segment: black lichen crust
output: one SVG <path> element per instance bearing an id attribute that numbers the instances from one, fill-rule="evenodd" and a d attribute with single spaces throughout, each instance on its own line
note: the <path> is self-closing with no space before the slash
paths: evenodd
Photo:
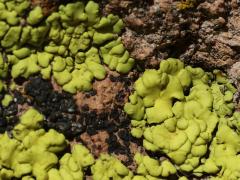
<path id="1" fill-rule="evenodd" d="M 85 107 L 81 109 L 80 113 L 81 121 L 87 126 L 86 131 L 89 135 L 93 135 L 97 133 L 97 131 L 102 130 L 107 131 L 108 135 L 109 133 L 109 138 L 106 139 L 106 143 L 108 144 L 108 152 L 111 153 L 129 155 L 130 153 L 129 145 L 130 143 L 133 139 L 130 134 L 129 123 L 130 125 L 130 120 L 122 110 L 123 109 L 119 106 L 114 106 L 110 112 L 103 113 L 99 113 L 99 114 L 95 111 L 89 111 L 88 107 L 85 106 Z M 123 142 L 118 142 L 121 141 Z"/>
<path id="2" fill-rule="evenodd" d="M 51 82 L 45 80 L 39 77 L 33 77 L 28 80 L 30 81 L 24 86 L 25 95 L 27 95 L 30 100 L 27 102 L 29 106 L 31 106 L 35 108 L 45 116 L 44 127 L 46 129 L 51 129 L 51 128 L 55 129 L 59 132 L 63 133 L 66 137 L 70 139 L 79 134 L 85 129 L 75 123 L 77 118 L 77 108 L 71 94 L 65 93 L 66 92 L 61 93 L 53 90 L 53 86 L 52 86 Z"/>
<path id="3" fill-rule="evenodd" d="M 2 107 L 4 106 L 0 105 L 0 133 L 4 133 L 6 131 L 10 131 L 18 121 L 17 113 L 18 113 L 17 105 L 16 103 L 12 103 L 7 107 Z"/>
<path id="4" fill-rule="evenodd" d="M 18 112 L 18 108 L 17 97 L 8 105 L 10 106 L 5 107 L 0 103 L 0 133 L 4 133 L 5 131 L 9 132 L 8 131 L 12 130 L 15 125 L 18 121 L 18 115 L 17 117 Z M 4 97 L 4 95 L 2 94 L 0 94 L 0 102 L 1 102 Z"/>
<path id="5" fill-rule="evenodd" d="M 33 107 L 35 108 L 44 115 L 45 119 L 43 126 L 46 130 L 50 129 L 54 129 L 61 133 L 63 133 L 68 140 L 82 141 L 80 137 L 84 132 L 91 136 L 95 135 L 100 131 L 106 131 L 109 136 L 106 140 L 108 147 L 108 152 L 111 153 L 127 156 L 128 161 L 124 163 L 131 164 L 133 158 L 130 149 L 130 142 L 135 142 L 134 138 L 130 134 L 130 120 L 123 110 L 124 100 L 124 91 L 130 91 L 129 86 L 130 80 L 126 78 L 115 78 L 111 77 L 111 81 L 124 82 L 124 88 L 119 93 L 115 95 L 115 99 L 111 109 L 99 112 L 91 109 L 86 105 L 79 109 L 76 105 L 75 100 L 71 94 L 54 90 L 52 83 L 37 76 L 38 77 L 31 77 L 23 86 L 24 91 L 14 91 L 14 97 L 15 101 L 5 111 L 10 112 L 10 108 L 15 107 L 14 116 L 18 113 L 17 106 L 22 106 L 26 108 Z M 85 93 L 89 96 L 96 96 L 96 92 L 93 90 Z"/>

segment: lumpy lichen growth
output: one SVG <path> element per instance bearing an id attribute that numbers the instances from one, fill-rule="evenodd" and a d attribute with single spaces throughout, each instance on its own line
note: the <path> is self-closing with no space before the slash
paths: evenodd
<path id="1" fill-rule="evenodd" d="M 88 1 L 86 4 L 81 1 L 59 6 L 58 11 L 54 12 L 48 16 L 43 15 L 42 8 L 38 6 L 31 9 L 29 0 L 12 0 L 10 1 L 0 0 L 0 42 L 2 49 L 0 55 L 0 77 L 6 77 L 9 70 L 11 77 L 15 78 L 22 77 L 27 78 L 32 75 L 41 74 L 44 79 L 49 79 L 53 76 L 56 82 L 66 91 L 72 93 L 89 90 L 92 88 L 92 82 L 95 78 L 99 80 L 104 79 L 107 72 L 104 64 L 108 66 L 111 70 L 115 70 L 121 73 L 126 73 L 132 68 L 134 61 L 130 56 L 128 52 L 124 47 L 118 35 L 123 27 L 123 22 L 119 17 L 112 14 L 102 17 L 100 16 L 99 5 L 93 1 Z"/>
<path id="2" fill-rule="evenodd" d="M 12 137 L 7 132 L 0 135 L 0 179 L 9 180 L 13 178 L 31 179 L 35 178 L 41 180 L 50 179 L 48 180 L 67 179 L 72 180 L 76 179 L 81 180 L 84 176 L 84 169 L 94 163 L 94 158 L 86 148 L 80 144 L 73 147 L 71 153 L 65 153 L 60 159 L 58 154 L 66 149 L 68 143 L 63 134 L 61 134 L 52 129 L 46 131 L 41 127 L 41 123 L 44 119 L 43 115 L 34 109 L 31 108 L 20 116 L 20 121 L 14 128 L 11 133 Z"/>
<path id="3" fill-rule="evenodd" d="M 86 172 L 94 179 L 113 180 L 123 179 L 128 180 L 152 180 L 167 179 L 173 175 L 178 176 L 179 172 L 186 175 L 178 178 L 184 180 L 191 176 L 200 177 L 207 175 L 212 179 L 239 179 L 239 167 L 235 165 L 240 162 L 239 154 L 240 150 L 240 128 L 239 123 L 240 113 L 234 111 L 233 96 L 236 90 L 221 71 L 206 72 L 202 69 L 186 66 L 179 60 L 170 58 L 162 61 L 158 70 L 152 69 L 147 69 L 135 83 L 133 93 L 129 98 L 130 102 L 126 103 L 124 109 L 132 118 L 132 135 L 137 138 L 142 138 L 145 149 L 163 157 L 159 159 L 137 152 L 134 157 L 136 167 L 136 171 L 131 171 L 114 156 L 102 153 L 99 158 L 95 160 L 89 150 L 80 144 L 73 145 L 70 153 L 67 149 L 69 143 L 62 134 L 52 129 L 47 131 L 42 128 L 42 123 L 44 116 L 34 109 L 30 108 L 20 116 L 20 122 L 10 131 L 0 135 L 0 178 L 5 179 L 17 178 L 28 179 L 68 179 L 79 180 L 84 179 Z M 2 101 L 3 106 L 8 105 L 13 98 L 7 93 Z"/>
<path id="4" fill-rule="evenodd" d="M 212 73 L 205 73 L 203 69 L 186 66 L 179 60 L 171 58 L 171 59 L 161 61 L 159 70 L 151 69 L 146 70 L 140 78 L 135 82 L 133 94 L 129 97 L 129 101 L 125 106 L 125 111 L 131 116 L 132 131 L 132 135 L 138 138 L 143 138 L 143 145 L 147 150 L 165 154 L 171 161 L 179 171 L 192 173 L 197 176 L 201 176 L 206 173 L 215 174 L 221 179 L 240 179 L 240 170 L 238 166 L 233 166 L 240 160 L 239 153 L 239 140 L 240 136 L 239 131 L 234 131 L 239 128 L 240 112 L 234 112 L 233 95 L 236 91 L 223 73 L 215 69 Z M 159 169 L 155 174 L 153 166 L 152 169 L 150 163 L 143 163 L 144 169 L 140 170 L 145 174 L 153 175 L 157 177 L 162 176 Z M 157 162 L 151 161 L 157 168 L 161 169 Z"/>
<path id="5" fill-rule="evenodd" d="M 167 179 L 172 176 L 187 175 L 178 178 L 184 180 L 189 176 L 200 177 L 207 175 L 211 179 L 234 180 L 240 179 L 240 124 L 240 113 L 234 110 L 233 96 L 236 90 L 221 71 L 206 72 L 202 69 L 185 66 L 183 62 L 177 59 L 170 58 L 161 62 L 159 69 L 147 69 L 135 83 L 134 90 L 124 108 L 125 112 L 131 117 L 131 135 L 142 140 L 145 150 L 158 154 L 163 158 L 158 159 L 146 154 L 136 153 L 134 157 L 136 170 L 132 171 L 114 156 L 107 154 L 102 154 L 96 160 L 88 149 L 81 144 L 70 145 L 64 135 L 52 129 L 46 130 L 41 127 L 45 117 L 35 109 L 29 108 L 19 116 L 19 121 L 13 128 L 0 135 L 0 179 L 48 180 L 83 180 L 87 173 L 95 180 L 152 180 Z M 101 80 L 105 78 L 108 69 L 123 73 L 127 73 L 133 68 L 134 62 L 125 48 L 119 36 L 124 25 L 122 20 L 118 16 L 111 14 L 102 17 L 98 4 L 92 0 L 61 4 L 56 11 L 46 16 L 40 6 L 32 7 L 29 0 L 0 0 L 0 80 L 1 108 L 7 108 L 14 100 L 13 94 L 8 90 L 15 87 L 9 82 L 21 77 L 26 79 L 39 73 L 44 79 L 54 78 L 55 82 L 65 91 L 73 94 L 78 92 L 91 90 L 93 79 Z M 189 0 L 180 4 L 179 9 L 185 9 L 194 6 L 194 1 Z"/>

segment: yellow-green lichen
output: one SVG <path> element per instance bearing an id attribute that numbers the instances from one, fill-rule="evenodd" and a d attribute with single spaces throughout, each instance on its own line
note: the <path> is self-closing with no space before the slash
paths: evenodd
<path id="1" fill-rule="evenodd" d="M 134 158 L 138 166 L 137 170 L 137 174 L 139 174 L 145 176 L 150 175 L 148 176 L 154 177 L 156 178 L 160 176 L 163 177 L 168 177 L 168 176 L 176 173 L 176 169 L 172 163 L 170 161 L 166 160 L 159 162 L 159 161 L 149 157 L 150 156 L 144 156 L 138 153 L 137 153 Z"/>
<path id="2" fill-rule="evenodd" d="M 131 179 L 133 175 L 131 171 L 127 168 L 117 159 L 113 157 L 106 154 L 102 154 L 98 160 L 96 162 L 91 168 L 91 169 L 93 176 L 93 180 L 100 180 L 98 179 L 104 180 L 108 180 L 112 179 L 117 180 L 131 180 Z"/>
<path id="3" fill-rule="evenodd" d="M 13 97 L 11 95 L 7 94 L 5 94 L 2 100 L 2 102 L 1 102 L 3 107 L 5 107 L 9 106 L 9 104 L 13 101 Z"/>
<path id="4" fill-rule="evenodd" d="M 40 124 L 44 117 L 34 109 L 30 109 L 20 116 L 20 122 L 16 125 L 12 131 L 13 136 L 11 139 L 7 132 L 0 135 L 0 179 L 9 180 L 13 178 L 31 179 L 35 178 L 41 180 L 49 179 L 50 180 L 62 179 L 77 180 L 83 179 L 84 173 L 84 169 L 94 163 L 94 158 L 86 148 L 79 144 L 74 146 L 71 153 L 66 153 L 60 160 L 57 154 L 63 151 L 67 146 L 67 142 L 63 134 L 61 134 L 52 129 L 48 131 L 43 130 Z"/>
<path id="5" fill-rule="evenodd" d="M 92 87 L 92 82 L 94 78 L 101 80 L 105 78 L 107 72 L 103 64 L 108 65 L 111 70 L 115 70 L 121 73 L 127 73 L 133 67 L 134 61 L 129 55 L 128 51 L 124 47 L 118 35 L 123 27 L 123 21 L 117 16 L 110 14 L 105 17 L 100 17 L 99 6 L 96 2 L 92 1 L 85 2 L 81 1 L 59 6 L 58 11 L 54 12 L 47 17 L 43 14 L 43 10 L 38 6 L 30 9 L 29 0 L 12 0 L 9 2 L 2 0 L 0 8 L 1 13 L 0 20 L 0 40 L 3 51 L 6 55 L 6 64 L 3 68 L 0 57 L 0 71 L 6 71 L 9 65 L 13 68 L 10 69 L 12 78 L 22 77 L 27 78 L 32 75 L 40 73 L 44 79 L 50 79 L 52 75 L 57 83 L 62 86 L 64 90 L 73 93 L 84 90 L 90 90 Z M 21 25 L 24 21 L 25 25 Z M 68 62 L 71 58 L 71 63 Z"/>
<path id="6" fill-rule="evenodd" d="M 143 137 L 143 144 L 146 149 L 155 152 L 163 153 L 168 156 L 177 168 L 177 170 L 185 172 L 194 172 L 194 174 L 200 176 L 206 173 L 212 174 L 217 173 L 218 177 L 223 179 L 228 178 L 239 179 L 239 169 L 231 164 L 238 162 L 238 151 L 237 140 L 240 136 L 239 131 L 239 113 L 234 113 L 233 94 L 237 91 L 227 79 L 225 75 L 218 70 L 214 70 L 213 73 L 206 73 L 200 68 L 185 67 L 183 63 L 179 60 L 171 58 L 167 60 L 162 61 L 158 70 L 147 69 L 140 78 L 135 82 L 134 87 L 135 91 L 129 96 L 129 101 L 124 108 L 127 113 L 132 119 L 132 128 L 131 132 L 133 136 L 139 138 Z M 155 171 L 159 174 L 155 174 L 154 168 L 161 169 L 161 167 L 157 161 L 149 159 L 149 164 L 153 163 L 156 167 L 141 165 L 143 168 L 138 170 L 145 174 L 162 177 L 161 170 Z M 210 157 L 206 161 L 205 156 L 210 149 Z M 231 154 L 231 158 L 224 152 L 224 148 Z M 215 131 L 217 131 L 216 137 L 213 136 Z M 228 147 L 231 147 L 229 151 Z"/>

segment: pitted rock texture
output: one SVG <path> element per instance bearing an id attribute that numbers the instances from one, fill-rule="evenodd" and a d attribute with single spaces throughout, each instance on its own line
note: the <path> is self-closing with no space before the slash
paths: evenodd
<path id="1" fill-rule="evenodd" d="M 124 1 L 118 4 L 118 0 L 112 0 L 106 8 L 106 12 L 110 11 L 118 13 L 123 16 L 128 28 L 123 36 L 124 42 L 131 51 L 133 56 L 139 60 L 156 58 L 154 59 L 159 60 L 163 58 L 159 56 L 159 52 L 164 57 L 180 57 L 192 64 L 201 64 L 201 66 L 219 68 L 223 68 L 231 66 L 233 63 L 239 60 L 236 49 L 239 45 L 239 5 L 236 0 L 228 1 L 219 0 L 207 1 L 196 1 L 195 6 L 192 8 L 181 10 L 178 5 L 182 2 L 173 0 L 167 1 L 161 1 L 157 0 L 149 1 Z M 143 43 L 135 43 L 136 41 Z M 146 64 L 150 63 L 146 60 Z"/>

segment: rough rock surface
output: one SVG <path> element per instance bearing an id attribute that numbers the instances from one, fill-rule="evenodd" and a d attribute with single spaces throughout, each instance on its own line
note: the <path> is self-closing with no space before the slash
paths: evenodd
<path id="1" fill-rule="evenodd" d="M 240 50 L 240 3 L 236 0 L 193 0 L 194 4 L 192 7 L 181 9 L 179 5 L 185 1 L 167 0 L 153 0 L 149 1 L 141 0 L 137 1 L 133 0 L 111 0 L 103 12 L 113 12 L 122 16 L 127 27 L 125 32 L 122 37 L 123 41 L 125 45 L 137 62 L 145 67 L 154 67 L 158 66 L 160 60 L 170 57 L 175 57 L 184 60 L 186 64 L 203 67 L 206 70 L 211 70 L 217 68 L 227 72 L 233 80 L 239 90 L 239 73 L 236 72 L 240 58 L 239 52 Z"/>
<path id="2" fill-rule="evenodd" d="M 128 96 L 131 88 L 131 80 L 126 77 L 121 78 L 120 76 L 121 75 L 116 72 L 109 71 L 108 75 L 104 80 L 100 81 L 95 81 L 93 84 L 93 90 L 89 92 L 78 92 L 75 96 L 76 102 L 80 109 L 81 108 L 87 105 L 90 109 L 100 111 L 107 111 L 111 110 L 111 105 L 112 107 L 115 102 L 115 104 L 123 106 L 127 101 Z"/>
<path id="3" fill-rule="evenodd" d="M 237 53 L 240 44 L 239 41 L 239 5 L 236 0 L 228 1 L 221 0 L 205 1 L 196 1 L 194 8 L 184 9 L 179 9 L 179 5 L 180 1 L 168 0 L 161 1 L 157 0 L 147 1 L 141 0 L 138 4 L 134 1 L 124 1 L 118 3 L 119 0 L 112 0 L 105 9 L 108 13 L 109 11 L 120 14 L 124 19 L 127 26 L 127 29 L 123 36 L 123 40 L 126 46 L 132 52 L 132 56 L 139 60 L 145 60 L 148 65 L 149 61 L 146 61 L 153 58 L 157 60 L 167 57 L 180 57 L 191 64 L 195 64 L 207 67 L 212 67 L 225 68 L 230 66 L 239 60 Z"/>

